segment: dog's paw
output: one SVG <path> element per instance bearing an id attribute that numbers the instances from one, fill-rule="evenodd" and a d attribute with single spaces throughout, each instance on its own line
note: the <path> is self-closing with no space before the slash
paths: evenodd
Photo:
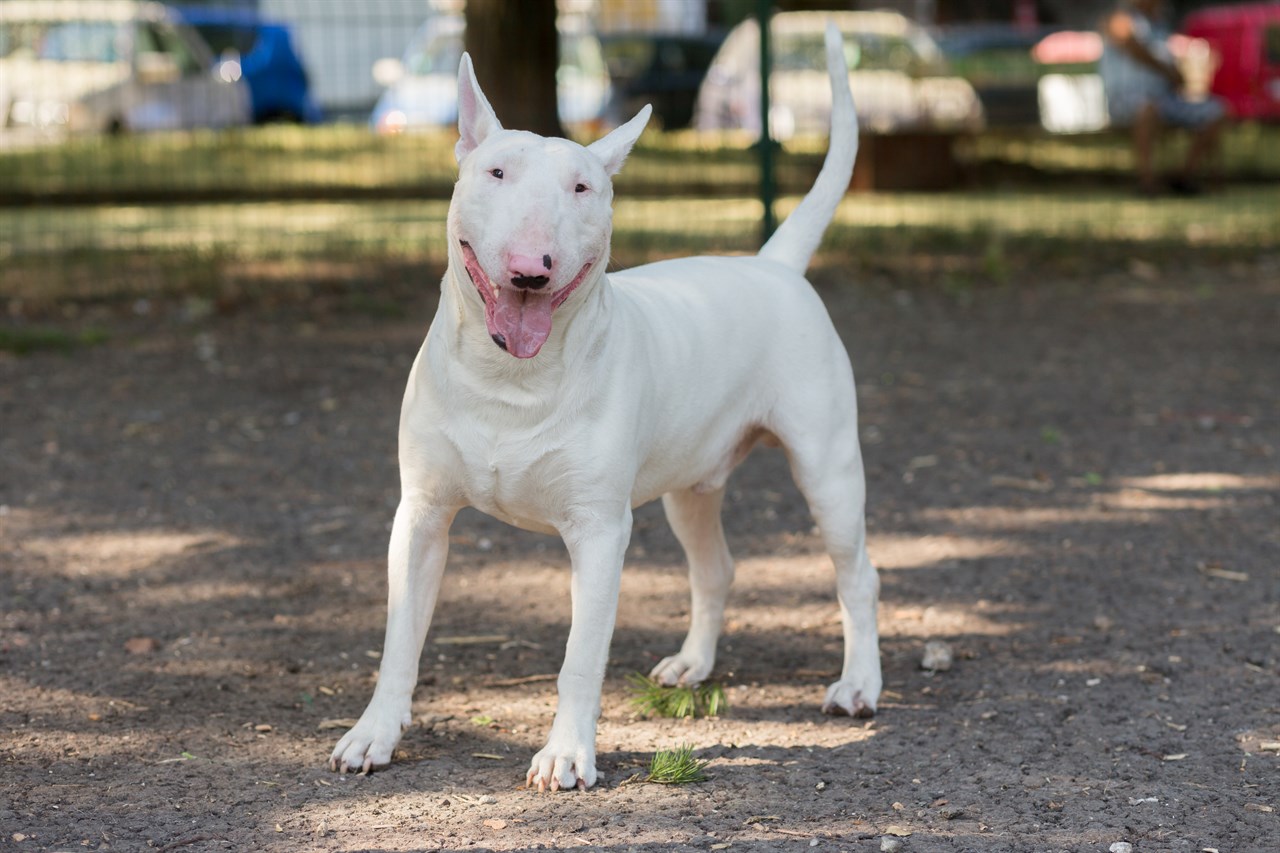
<path id="1" fill-rule="evenodd" d="M 533 757 L 526 779 L 526 786 L 538 788 L 538 792 L 580 789 L 584 790 L 594 785 L 597 779 L 594 747 L 588 744 L 558 744 L 554 736 L 552 741 Z"/>
<path id="2" fill-rule="evenodd" d="M 872 687 L 851 681 L 842 680 L 834 683 L 828 687 L 822 709 L 823 713 L 831 715 L 844 715 L 860 718 L 872 718 L 876 712 L 876 705 L 879 695 L 879 686 Z"/>
<path id="3" fill-rule="evenodd" d="M 362 716 L 355 727 L 346 733 L 334 749 L 329 762 L 330 769 L 341 773 L 354 772 L 367 773 L 373 769 L 388 765 L 404 730 L 412 722 L 410 713 L 383 713 L 371 705 Z"/>
<path id="4" fill-rule="evenodd" d="M 709 676 L 714 665 L 714 660 L 681 653 L 663 659 L 650 671 L 650 678 L 664 686 L 685 685 L 690 686 L 698 685 Z"/>

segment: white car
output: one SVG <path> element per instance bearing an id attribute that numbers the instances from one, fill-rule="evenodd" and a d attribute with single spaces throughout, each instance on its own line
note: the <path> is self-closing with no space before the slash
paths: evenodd
<path id="1" fill-rule="evenodd" d="M 235 60 L 216 62 L 204 41 L 169 8 L 160 3 L 125 0 L 5 0 L 0 3 L 0 128 L 50 132 L 115 132 L 243 125 L 250 121 L 250 97 Z"/>
<path id="2" fill-rule="evenodd" d="M 947 130 L 976 129 L 982 126 L 982 109 L 974 88 L 964 79 L 943 74 L 944 60 L 935 42 L 925 30 L 897 12 L 790 12 L 773 15 L 770 26 L 773 67 L 770 84 L 770 129 L 774 139 L 786 139 L 797 134 L 827 134 L 832 101 L 824 63 L 823 33 L 827 21 L 833 21 L 845 37 L 845 52 L 861 129 L 865 132 L 884 133 L 911 130 Z M 732 30 L 718 52 L 702 84 L 695 109 L 694 126 L 700 130 L 761 130 L 760 77 L 760 30 L 755 19 L 747 19 Z"/>
<path id="3" fill-rule="evenodd" d="M 372 69 L 375 80 L 388 88 L 379 99 L 369 122 L 378 133 L 390 134 L 415 129 L 453 126 L 457 120 L 457 77 L 465 33 L 465 20 L 461 14 L 440 14 L 432 16 L 414 36 L 401 60 L 390 58 L 379 60 Z M 581 16 L 561 15 L 557 21 L 560 61 L 557 73 L 557 94 L 559 118 L 565 125 L 610 124 L 608 112 L 612 99 L 612 87 L 600 43 Z"/>

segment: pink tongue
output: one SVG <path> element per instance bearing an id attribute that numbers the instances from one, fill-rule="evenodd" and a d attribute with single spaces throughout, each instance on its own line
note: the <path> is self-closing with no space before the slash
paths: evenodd
<path id="1" fill-rule="evenodd" d="M 553 305 L 551 295 L 509 289 L 502 286 L 498 291 L 496 299 L 486 314 L 488 330 L 496 340 L 501 337 L 504 348 L 511 354 L 519 358 L 530 358 L 537 355 L 551 332 Z"/>

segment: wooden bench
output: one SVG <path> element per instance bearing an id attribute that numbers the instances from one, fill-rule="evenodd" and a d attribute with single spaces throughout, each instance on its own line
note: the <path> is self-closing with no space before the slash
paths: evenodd
<path id="1" fill-rule="evenodd" d="M 950 189 L 960 185 L 963 171 L 956 157 L 955 144 L 962 134 L 956 131 L 905 131 L 888 134 L 865 134 L 860 137 L 858 157 L 850 186 L 851 191 L 933 191 Z"/>

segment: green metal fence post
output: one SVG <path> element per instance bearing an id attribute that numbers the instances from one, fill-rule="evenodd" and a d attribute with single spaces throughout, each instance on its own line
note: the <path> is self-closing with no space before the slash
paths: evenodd
<path id="1" fill-rule="evenodd" d="M 761 244 L 769 239 L 776 227 L 774 204 L 776 193 L 776 179 L 774 167 L 774 152 L 769 120 L 770 110 L 769 82 L 771 69 L 770 18 L 772 0 L 757 0 L 756 15 L 760 31 L 760 82 L 761 130 L 759 142 L 760 196 L 763 207 L 762 232 Z"/>

